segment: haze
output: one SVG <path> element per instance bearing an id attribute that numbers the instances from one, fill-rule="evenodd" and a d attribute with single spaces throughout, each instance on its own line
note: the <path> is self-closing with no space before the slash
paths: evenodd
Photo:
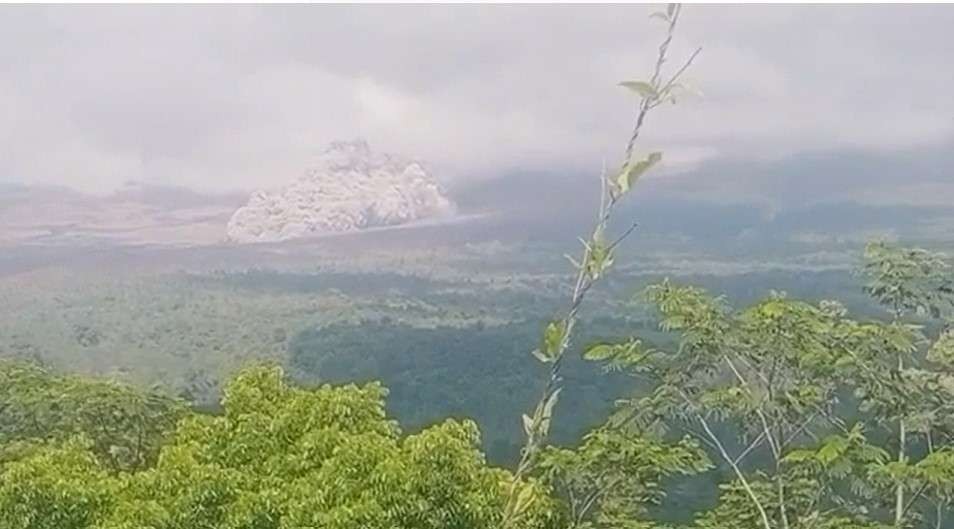
<path id="1" fill-rule="evenodd" d="M 427 160 L 443 181 L 453 184 L 519 171 L 560 172 L 590 178 L 604 158 L 616 159 L 635 99 L 616 84 L 647 70 L 658 36 L 647 19 L 650 6 L 3 6 L 0 13 L 0 182 L 65 186 L 104 194 L 131 180 L 203 190 L 250 189 L 277 185 L 296 177 L 320 149 L 332 139 L 365 137 L 377 148 Z M 949 6 L 693 6 L 673 47 L 677 57 L 700 45 L 704 52 L 687 80 L 704 93 L 657 117 L 646 145 L 667 151 L 664 175 L 682 173 L 684 186 L 707 185 L 706 173 L 726 162 L 747 167 L 749 162 L 799 164 L 803 155 L 876 157 L 910 161 L 950 151 L 954 125 L 954 74 L 949 66 L 954 9 Z M 889 187 L 875 195 L 937 202 L 954 198 L 945 183 L 949 159 L 940 175 L 924 177 L 902 161 L 896 173 L 871 175 Z M 893 192 L 914 182 L 920 187 L 906 194 Z M 736 174 L 720 174 L 720 189 Z M 751 190 L 751 180 L 741 180 L 742 194 Z"/>

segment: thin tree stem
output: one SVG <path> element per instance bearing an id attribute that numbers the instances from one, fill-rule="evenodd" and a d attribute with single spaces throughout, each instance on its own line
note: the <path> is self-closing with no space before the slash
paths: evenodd
<path id="1" fill-rule="evenodd" d="M 906 511 L 904 502 L 905 498 L 904 484 L 899 480 L 896 486 L 895 511 L 895 519 L 894 523 L 896 527 L 902 527 L 904 516 Z M 907 434 L 905 421 L 903 415 L 899 420 L 899 435 L 898 462 L 903 465 L 906 461 L 906 438 Z M 899 354 L 898 361 L 898 366 L 899 374 L 903 371 L 904 365 L 903 358 Z"/>
<path id="2" fill-rule="evenodd" d="M 718 450 L 721 456 L 730 466 L 744 489 L 756 508 L 759 512 L 764 529 L 772 529 L 766 510 L 752 488 L 744 474 L 728 453 L 724 446 L 708 425 L 708 421 L 700 414 L 696 413 L 697 418 L 704 430 Z"/>
<path id="3" fill-rule="evenodd" d="M 615 182 L 608 182 L 604 164 L 604 169 L 601 174 L 601 188 L 599 212 L 589 242 L 585 244 L 581 259 L 578 263 L 578 269 L 569 306 L 565 315 L 559 322 L 562 326 L 562 339 L 555 352 L 547 381 L 537 405 L 538 410 L 551 400 L 562 387 L 561 372 L 565 356 L 573 337 L 580 310 L 587 293 L 602 275 L 591 274 L 589 262 L 593 254 L 592 244 L 605 232 L 614 209 L 621 196 L 616 190 Z M 533 468 L 540 450 L 546 442 L 547 431 L 535 422 L 533 427 L 538 431 L 530 431 L 512 480 L 504 513 L 502 528 L 510 528 L 518 516 L 517 507 L 518 489 L 526 476 Z M 621 171 L 625 171 L 631 163 L 634 149 L 648 114 L 659 95 L 641 98 L 633 129 L 626 144 Z M 658 91 L 663 67 L 682 7 L 676 4 L 670 18 L 666 36 L 659 47 L 651 80 L 652 86 Z M 635 222 L 607 248 L 610 253 L 637 228 Z M 670 83 L 683 73 L 698 53 L 698 50 L 683 67 L 670 79 Z"/>

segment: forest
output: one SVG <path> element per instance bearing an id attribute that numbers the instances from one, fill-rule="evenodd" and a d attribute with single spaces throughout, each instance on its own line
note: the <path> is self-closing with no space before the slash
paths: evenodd
<path id="1" fill-rule="evenodd" d="M 677 278 L 624 266 L 625 242 L 640 229 L 626 217 L 626 202 L 664 154 L 641 149 L 641 137 L 657 110 L 693 92 L 681 80 L 701 52 L 696 49 L 673 68 L 670 47 L 683 7 L 675 3 L 652 16 L 664 31 L 650 75 L 619 84 L 636 98 L 636 113 L 619 168 L 601 172 L 598 208 L 572 256 L 522 256 L 526 261 L 544 261 L 543 272 L 503 275 L 468 258 L 500 248 L 472 248 L 447 256 L 400 257 L 402 268 L 426 267 L 428 278 L 408 273 L 367 271 L 359 260 L 313 274 L 260 270 L 174 275 L 175 285 L 130 280 L 110 289 L 77 286 L 69 292 L 0 291 L 5 322 L 0 328 L 0 529 L 938 529 L 954 526 L 954 260 L 942 251 L 902 241 L 870 240 L 861 251 L 856 269 L 787 273 L 749 271 L 726 277 L 684 274 Z"/>
<path id="2" fill-rule="evenodd" d="M 801 301 L 777 292 L 739 309 L 698 287 L 662 281 L 642 291 L 663 334 L 644 341 L 641 330 L 609 319 L 587 329 L 568 365 L 560 396 L 524 416 L 529 435 L 539 435 L 536 423 L 555 430 L 517 480 L 521 457 L 508 447 L 488 461 L 475 420 L 488 425 L 514 412 L 517 394 L 540 393 L 542 383 L 525 388 L 502 371 L 483 373 L 466 363 L 486 361 L 474 348 L 519 335 L 507 329 L 477 331 L 468 339 L 442 337 L 440 327 L 419 347 L 444 347 L 447 371 L 399 376 L 431 362 L 401 344 L 400 330 L 368 327 L 368 336 L 389 336 L 394 355 L 376 358 L 371 372 L 346 361 L 363 347 L 345 332 L 326 372 L 347 381 L 356 372 L 402 382 L 392 395 L 378 382 L 319 384 L 299 383 L 311 357 L 293 354 L 288 369 L 268 364 L 247 366 L 225 384 L 218 407 L 199 410 L 184 399 L 104 379 L 59 373 L 31 362 L 6 359 L 0 366 L 0 524 L 12 528 L 71 528 L 502 527 L 763 527 L 947 527 L 954 494 L 954 408 L 954 334 L 944 323 L 954 308 L 954 276 L 946 255 L 874 241 L 866 249 L 860 289 L 885 309 L 883 318 L 855 317 L 837 300 Z M 493 347 L 514 362 L 542 362 L 519 347 Z M 545 359 L 559 342 L 551 325 L 536 350 Z M 400 398 L 395 414 L 406 418 L 410 428 L 397 422 L 385 402 Z M 453 367 L 475 379 L 475 386 L 454 378 Z M 293 349 L 307 352 L 307 333 Z"/>

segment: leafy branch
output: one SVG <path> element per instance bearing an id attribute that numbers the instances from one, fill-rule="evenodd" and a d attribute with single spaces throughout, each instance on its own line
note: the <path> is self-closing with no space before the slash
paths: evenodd
<path id="1" fill-rule="evenodd" d="M 578 321 L 580 311 L 588 293 L 613 265 L 615 249 L 638 227 L 634 222 L 617 238 L 608 243 L 605 235 L 616 207 L 622 198 L 626 196 L 640 178 L 662 160 L 662 152 L 653 152 L 640 159 L 633 158 L 635 147 L 650 112 L 664 102 L 675 102 L 674 91 L 681 86 L 678 81 L 702 50 L 698 49 L 671 76 L 664 78 L 664 68 L 682 9 L 680 4 L 670 4 L 665 11 L 650 16 L 666 21 L 667 32 L 658 49 L 654 68 L 649 81 L 624 81 L 621 85 L 635 92 L 640 98 L 632 131 L 626 145 L 621 166 L 616 175 L 608 175 L 604 167 L 600 174 L 600 201 L 595 224 L 588 238 L 582 240 L 583 250 L 579 259 L 568 257 L 576 272 L 573 291 L 565 314 L 547 325 L 540 348 L 532 352 L 537 359 L 550 366 L 545 386 L 532 414 L 522 416 L 526 439 L 510 488 L 502 528 L 513 527 L 526 503 L 520 501 L 523 482 L 536 463 L 550 431 L 553 410 L 563 386 L 561 369 Z"/>

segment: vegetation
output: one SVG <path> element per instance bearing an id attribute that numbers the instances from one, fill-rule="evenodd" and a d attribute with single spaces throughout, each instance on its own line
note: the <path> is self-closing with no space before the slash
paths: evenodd
<path id="1" fill-rule="evenodd" d="M 245 370 L 227 386 L 220 416 L 190 414 L 169 432 L 147 431 L 150 446 L 165 439 L 155 464 L 146 469 L 120 469 L 104 464 L 108 459 L 89 438 L 98 434 L 81 430 L 65 441 L 49 442 L 41 434 L 24 440 L 35 445 L 4 465 L 0 477 L 0 526 L 7 528 L 282 528 L 287 527 L 368 528 L 495 528 L 500 519 L 506 471 L 488 467 L 477 449 L 478 431 L 472 422 L 449 420 L 414 435 L 401 436 L 396 424 L 385 416 L 383 399 L 386 391 L 377 384 L 303 390 L 286 386 L 280 369 L 260 367 Z M 547 527 L 556 521 L 556 511 L 538 484 L 525 489 L 526 497 L 541 498 L 527 514 L 525 527 Z M 16 416 L 12 424 L 27 429 L 28 416 Z M 45 382 L 69 391 L 69 384 L 54 378 Z M 101 415 L 102 423 L 112 423 L 112 415 Z"/>
<path id="2" fill-rule="evenodd" d="M 864 251 L 860 292 L 872 299 L 869 305 L 833 301 L 846 291 L 811 290 L 813 299 L 799 300 L 779 290 L 753 300 L 751 285 L 744 285 L 742 309 L 702 287 L 664 280 L 648 285 L 637 304 L 611 301 L 620 289 L 610 275 L 634 224 L 617 231 L 612 219 L 638 179 L 661 159 L 661 153 L 634 154 L 649 112 L 681 95 L 680 77 L 696 56 L 664 76 L 667 54 L 682 8 L 674 5 L 655 15 L 667 28 L 650 80 L 621 83 L 640 97 L 634 126 L 619 171 L 602 174 L 597 218 L 576 259 L 569 289 L 559 274 L 507 277 L 447 266 L 429 277 L 326 271 L 315 275 L 261 272 L 178 277 L 180 291 L 136 285 L 69 299 L 56 296 L 34 302 L 39 308 L 4 329 L 0 367 L 0 529 L 454 529 L 851 529 L 949 527 L 954 497 L 954 276 L 948 256 L 928 250 L 873 241 Z M 102 362 L 107 352 L 138 343 L 142 346 L 125 359 L 174 370 L 178 395 L 44 368 L 48 347 L 61 347 L 68 360 Z M 5 291 L 6 310 L 13 314 L 31 305 Z M 46 329 L 66 329 L 41 348 L 35 338 Z M 478 424 L 485 424 L 494 458 L 488 462 Z M 390 407 L 385 388 L 379 378 L 395 389 Z"/>
<path id="3" fill-rule="evenodd" d="M 0 528 L 463 527 L 539 527 L 834 528 L 947 527 L 954 498 L 954 413 L 954 336 L 948 328 L 924 324 L 950 316 L 954 307 L 950 261 L 940 254 L 878 242 L 869 245 L 863 269 L 865 291 L 887 307 L 884 319 L 856 318 L 837 301 L 797 301 L 777 291 L 739 311 L 704 289 L 665 281 L 647 288 L 644 295 L 670 340 L 643 341 L 641 327 L 630 338 L 588 339 L 583 357 L 608 373 L 586 375 L 632 393 L 618 402 L 613 415 L 577 440 L 543 443 L 532 469 L 519 479 L 517 517 L 506 520 L 515 473 L 489 464 L 481 453 L 478 427 L 467 419 L 449 419 L 407 435 L 387 416 L 384 387 L 376 383 L 302 388 L 288 382 L 279 367 L 246 367 L 226 385 L 216 413 L 190 411 L 177 399 L 111 382 L 59 375 L 26 362 L 10 361 L 0 364 L 0 454 Z M 720 493 L 713 505 L 673 503 L 673 497 L 716 482 Z M 576 388 L 566 385 L 566 398 L 550 414 L 554 423 L 572 408 L 563 406 Z"/>
<path id="4" fill-rule="evenodd" d="M 652 152 L 643 157 L 636 157 L 636 147 L 646 121 L 652 110 L 665 103 L 675 103 L 683 87 L 679 79 L 702 49 L 697 49 L 682 66 L 666 78 L 663 69 L 682 9 L 680 4 L 669 4 L 666 11 L 652 14 L 665 22 L 667 29 L 666 35 L 659 47 L 653 71 L 649 81 L 624 81 L 619 84 L 637 93 L 639 101 L 632 131 L 626 144 L 621 166 L 618 172 L 607 174 L 605 167 L 599 178 L 600 186 L 599 205 L 593 230 L 586 240 L 581 239 L 583 247 L 579 260 L 567 255 L 577 274 L 566 312 L 546 325 L 539 347 L 531 354 L 550 368 L 540 397 L 530 413 L 522 416 L 526 439 L 512 482 L 502 526 L 508 528 L 517 526 L 527 505 L 520 502 L 520 490 L 525 487 L 527 478 L 546 464 L 545 450 L 553 421 L 553 412 L 559 396 L 564 389 L 562 368 L 577 326 L 583 304 L 592 288 L 605 277 L 615 262 L 617 248 L 637 226 L 634 222 L 620 235 L 612 239 L 607 234 L 616 207 L 629 193 L 640 178 L 662 160 L 662 152 Z M 586 523 L 593 503 L 612 497 L 612 489 L 622 485 L 614 481 L 609 484 L 600 483 L 595 491 L 587 495 L 584 503 L 577 508 L 572 496 L 572 486 L 566 493 L 571 495 L 571 525 L 576 526 Z M 605 479 L 604 473 L 600 473 L 595 479 Z"/>
<path id="5" fill-rule="evenodd" d="M 85 437 L 93 453 L 110 469 L 131 471 L 146 468 L 154 464 L 163 437 L 185 413 L 185 403 L 157 393 L 145 393 L 126 385 L 90 380 L 76 376 L 57 376 L 33 364 L 0 360 L 0 461 L 14 459 L 37 442 L 64 442 L 75 436 Z"/>
<path id="6" fill-rule="evenodd" d="M 540 374 L 539 364 L 527 352 L 537 345 L 540 323 L 533 321 L 494 326 L 415 328 L 405 324 L 370 322 L 360 326 L 336 325 L 304 331 L 292 340 L 289 352 L 289 369 L 296 379 L 306 384 L 316 380 L 334 383 L 378 380 L 389 388 L 388 408 L 406 429 L 414 430 L 447 417 L 468 417 L 480 425 L 484 449 L 493 463 L 510 465 L 519 458 L 520 426 L 514 421 L 543 389 L 533 379 Z M 600 377 L 598 367 L 586 362 L 577 354 L 567 360 L 565 380 L 575 398 L 562 406 L 574 419 L 556 426 L 555 439 L 565 442 L 577 440 L 587 431 L 601 423 L 610 412 L 614 401 L 625 394 L 627 382 L 623 376 Z M 581 327 L 587 340 L 620 338 L 619 328 L 625 328 L 625 320 L 607 319 L 587 322 Z"/>
<path id="7" fill-rule="evenodd" d="M 806 303 L 775 293 L 742 311 L 731 310 L 722 299 L 708 295 L 702 289 L 663 282 L 647 290 L 647 298 L 658 307 L 662 327 L 680 337 L 675 347 L 660 350 L 636 340 L 591 346 L 585 356 L 650 383 L 651 387 L 622 402 L 610 425 L 647 435 L 678 432 L 698 441 L 727 474 L 718 505 L 696 518 L 699 527 L 723 527 L 745 521 L 744 527 L 781 528 L 800 527 L 913 527 L 928 522 L 944 528 L 950 501 L 943 490 L 951 455 L 947 407 L 954 385 L 944 352 L 949 348 L 950 330 L 931 338 L 922 333 L 923 326 L 902 320 L 907 311 L 939 319 L 954 306 L 947 260 L 924 250 L 899 248 L 880 242 L 868 246 L 864 273 L 868 279 L 866 291 L 889 308 L 892 317 L 886 321 L 861 321 L 850 318 L 842 305 L 833 301 Z"/>

